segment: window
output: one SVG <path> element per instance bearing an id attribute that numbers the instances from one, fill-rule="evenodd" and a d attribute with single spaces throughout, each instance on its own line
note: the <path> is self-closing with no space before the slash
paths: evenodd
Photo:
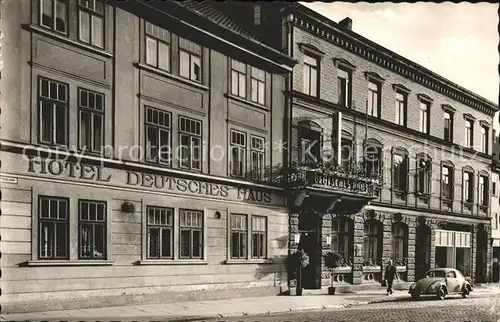
<path id="1" fill-rule="evenodd" d="M 104 129 L 104 95 L 99 93 L 83 89 L 79 89 L 79 124 L 80 128 L 79 135 L 79 147 L 85 151 L 100 153 L 104 142 L 104 137 L 103 133 Z"/>
<path id="2" fill-rule="evenodd" d="M 147 258 L 152 259 L 173 258 L 173 209 L 168 208 L 147 206 L 147 213 Z"/>
<path id="3" fill-rule="evenodd" d="M 381 228 L 380 222 L 372 219 L 365 222 L 364 225 L 363 252 L 364 250 L 364 266 L 381 265 L 381 254 L 382 248 L 381 241 L 382 243 L 381 234 Z"/>
<path id="4" fill-rule="evenodd" d="M 465 120 L 465 147 L 469 148 L 473 148 L 473 121 L 469 120 Z"/>
<path id="5" fill-rule="evenodd" d="M 180 258 L 194 258 L 201 259 L 203 256 L 203 212 L 192 210 L 179 210 L 180 222 Z"/>
<path id="6" fill-rule="evenodd" d="M 489 181 L 488 177 L 483 176 L 479 176 L 479 202 L 481 206 L 488 206 L 489 202 L 489 193 L 488 189 L 489 189 L 488 185 Z"/>
<path id="7" fill-rule="evenodd" d="M 43 78 L 39 78 L 39 123 L 40 121 L 39 139 L 41 143 L 63 145 L 67 145 L 68 92 L 68 86 L 65 84 Z"/>
<path id="8" fill-rule="evenodd" d="M 499 229 L 499 214 L 497 213 L 495 213 L 492 219 L 492 229 L 497 230 L 495 229 Z"/>
<path id="9" fill-rule="evenodd" d="M 401 262 L 401 260 L 407 257 L 407 225 L 401 222 L 393 224 L 392 229 L 392 258 L 395 263 Z"/>
<path id="10" fill-rule="evenodd" d="M 265 104 L 265 71 L 252 67 L 251 70 L 251 100 L 260 104 L 263 105 Z"/>
<path id="11" fill-rule="evenodd" d="M 403 126 L 406 126 L 406 119 L 407 99 L 407 95 L 403 93 L 397 92 L 396 91 L 395 120 L 396 124 Z"/>
<path id="12" fill-rule="evenodd" d="M 331 242 L 332 252 L 338 253 L 341 256 L 346 260 L 353 256 L 354 244 L 353 246 L 354 239 L 353 228 L 353 221 L 348 218 L 342 216 L 332 220 L 332 240 Z"/>
<path id="13" fill-rule="evenodd" d="M 448 166 L 442 166 L 442 197 L 445 199 L 449 199 L 449 200 L 453 199 L 453 181 L 454 171 L 452 167 Z"/>
<path id="14" fill-rule="evenodd" d="M 233 59 L 231 61 L 231 94 L 244 98 L 246 98 L 246 64 L 240 62 Z"/>
<path id="15" fill-rule="evenodd" d="M 265 154 L 264 149 L 265 147 L 263 138 L 254 136 L 251 136 L 251 162 L 252 176 L 252 180 L 262 180 L 263 178 L 265 166 Z"/>
<path id="16" fill-rule="evenodd" d="M 492 182 L 492 195 L 495 195 L 493 196 L 497 195 L 496 184 L 496 182 Z"/>
<path id="17" fill-rule="evenodd" d="M 407 186 L 408 180 L 408 156 L 405 154 L 393 154 L 393 190 L 400 192 L 407 192 L 408 188 Z"/>
<path id="18" fill-rule="evenodd" d="M 419 127 L 420 132 L 427 134 L 429 134 L 429 128 L 430 130 L 429 121 L 429 110 L 430 104 L 426 102 L 420 102 L 420 129 Z"/>
<path id="19" fill-rule="evenodd" d="M 145 114 L 146 159 L 147 161 L 161 163 L 170 164 L 171 150 L 171 114 L 151 107 L 145 106 Z"/>
<path id="20" fill-rule="evenodd" d="M 79 0 L 78 13 L 79 11 L 79 40 L 86 43 L 102 48 L 104 47 L 104 3 L 99 0 Z"/>
<path id="21" fill-rule="evenodd" d="M 101 201 L 79 200 L 79 259 L 106 259 L 106 203 Z"/>
<path id="22" fill-rule="evenodd" d="M 351 73 L 339 67 L 337 69 L 337 82 L 338 100 L 338 104 L 346 107 L 350 107 L 351 103 L 351 94 L 352 90 L 351 79 Z"/>
<path id="23" fill-rule="evenodd" d="M 474 198 L 473 197 L 473 186 L 474 188 L 473 180 L 473 173 L 469 172 L 464 172 L 463 184 L 463 188 L 464 202 L 469 203 L 473 203 Z"/>
<path id="24" fill-rule="evenodd" d="M 231 259 L 247 259 L 247 215 L 231 214 L 230 219 L 230 239 Z"/>
<path id="25" fill-rule="evenodd" d="M 261 6 L 259 5 L 254 5 L 254 23 L 257 27 L 258 26 L 261 24 Z"/>
<path id="26" fill-rule="evenodd" d="M 445 111 L 444 114 L 444 140 L 447 142 L 453 142 L 453 113 L 449 112 L 450 111 Z"/>
<path id="27" fill-rule="evenodd" d="M 488 139 L 489 135 L 489 128 L 485 126 L 481 126 L 481 152 L 487 154 L 488 154 L 488 147 L 489 143 Z"/>
<path id="28" fill-rule="evenodd" d="M 179 75 L 183 77 L 197 82 L 201 82 L 201 77 L 202 73 L 201 64 L 202 47 L 199 45 L 184 38 L 179 37 L 179 48 L 180 46 L 179 57 L 180 62 L 179 65 Z"/>
<path id="29" fill-rule="evenodd" d="M 352 137 L 346 138 L 348 137 L 342 137 L 341 140 L 341 164 L 342 168 L 348 171 L 352 168 L 353 154 L 353 144 Z"/>
<path id="30" fill-rule="evenodd" d="M 170 32 L 164 29 L 150 23 L 146 21 L 145 26 L 146 35 L 145 38 L 146 42 L 145 51 L 145 58 L 146 64 L 150 65 L 157 68 L 170 72 L 170 41 L 171 37 Z"/>
<path id="31" fill-rule="evenodd" d="M 417 192 L 425 195 L 430 194 L 431 190 L 431 161 L 427 159 L 419 159 L 417 162 Z"/>
<path id="32" fill-rule="evenodd" d="M 382 174 L 382 147 L 378 145 L 371 144 L 367 144 L 365 148 L 364 155 L 364 159 L 366 171 L 368 176 L 377 176 Z"/>
<path id="33" fill-rule="evenodd" d="M 251 238 L 252 246 L 252 258 L 266 258 L 267 254 L 267 218 L 260 216 L 252 216 L 252 221 L 251 225 L 252 233 L 252 240 Z"/>
<path id="34" fill-rule="evenodd" d="M 368 96 L 367 109 L 368 115 L 375 117 L 380 117 L 380 84 L 370 80 L 368 83 Z"/>
<path id="35" fill-rule="evenodd" d="M 44 27 L 49 28 L 55 31 L 66 34 L 68 33 L 68 4 L 67 0 L 40 0 L 40 6 L 41 16 L 40 25 Z"/>
<path id="36" fill-rule="evenodd" d="M 231 141 L 230 145 L 231 153 L 231 175 L 235 177 L 244 177 L 246 170 L 246 134 L 242 132 L 231 130 Z"/>
<path id="37" fill-rule="evenodd" d="M 321 147 L 321 137 L 320 139 L 321 134 L 317 131 L 313 130 L 309 128 L 301 128 L 301 135 L 300 139 L 301 149 L 301 162 L 305 164 L 316 164 L 321 158 L 320 145 Z"/>
<path id="38" fill-rule="evenodd" d="M 201 134 L 202 136 L 201 122 L 199 121 L 180 116 L 180 143 L 181 147 L 180 152 L 180 167 L 183 168 L 198 170 L 201 170 Z"/>
<path id="39" fill-rule="evenodd" d="M 69 259 L 69 200 L 64 198 L 39 196 L 39 209 L 38 207 L 39 219 L 39 246 L 38 255 L 39 259 Z"/>
<path id="40" fill-rule="evenodd" d="M 317 97 L 319 93 L 318 82 L 318 59 L 314 57 L 304 54 L 303 80 L 303 89 L 304 93 L 308 95 Z"/>

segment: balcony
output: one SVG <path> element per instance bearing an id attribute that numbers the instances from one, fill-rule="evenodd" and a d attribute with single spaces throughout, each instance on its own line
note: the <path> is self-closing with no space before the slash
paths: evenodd
<path id="1" fill-rule="evenodd" d="M 306 195 L 324 199 L 340 201 L 335 208 L 355 208 L 362 207 L 371 200 L 377 198 L 377 193 L 380 188 L 380 175 L 367 175 L 363 164 L 346 168 L 332 164 L 321 163 L 323 164 L 296 165 L 283 172 L 282 179 L 282 183 L 286 189 L 290 191 L 295 195 Z M 303 203 L 295 201 L 296 205 Z"/>

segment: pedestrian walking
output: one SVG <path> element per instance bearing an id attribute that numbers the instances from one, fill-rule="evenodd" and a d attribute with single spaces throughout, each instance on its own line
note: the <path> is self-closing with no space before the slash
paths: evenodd
<path id="1" fill-rule="evenodd" d="M 396 267 L 393 265 L 393 261 L 389 259 L 389 261 L 384 274 L 384 279 L 386 283 L 387 289 L 387 295 L 389 295 L 393 293 L 393 285 L 394 279 L 400 280 L 399 279 L 399 278 Z"/>

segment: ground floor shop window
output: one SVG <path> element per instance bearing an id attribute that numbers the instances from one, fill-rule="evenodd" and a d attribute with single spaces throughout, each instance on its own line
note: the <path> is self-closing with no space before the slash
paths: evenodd
<path id="1" fill-rule="evenodd" d="M 364 237 L 363 242 L 364 256 L 364 266 L 381 266 L 382 238 L 382 234 L 381 223 L 374 219 L 372 219 L 365 222 L 364 227 Z"/>
<path id="2" fill-rule="evenodd" d="M 332 237 L 331 244 L 332 252 L 338 253 L 344 260 L 348 262 L 353 255 L 353 221 L 348 218 L 342 217 L 336 218 L 332 221 Z"/>
<path id="3" fill-rule="evenodd" d="M 407 225 L 401 222 L 393 224 L 392 229 L 392 258 L 395 265 L 400 266 L 406 266 L 407 248 L 408 242 L 408 232 Z"/>
<path id="4" fill-rule="evenodd" d="M 467 232 L 436 230 L 436 250 L 435 254 L 436 258 L 436 267 L 447 268 L 455 268 L 461 272 L 465 276 L 471 276 L 472 272 L 472 265 L 471 233 Z"/>

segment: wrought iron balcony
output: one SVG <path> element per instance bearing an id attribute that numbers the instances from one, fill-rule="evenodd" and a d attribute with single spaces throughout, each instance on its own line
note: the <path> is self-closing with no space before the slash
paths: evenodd
<path id="1" fill-rule="evenodd" d="M 304 188 L 312 188 L 337 194 L 350 194 L 363 195 L 367 197 L 375 197 L 377 192 L 380 187 L 380 178 L 379 174 L 373 175 L 367 173 L 363 164 L 356 166 L 351 166 L 347 168 L 331 164 L 322 163 L 318 164 L 308 164 L 292 166 L 283 173 L 282 182 L 287 188 L 297 189 Z"/>

